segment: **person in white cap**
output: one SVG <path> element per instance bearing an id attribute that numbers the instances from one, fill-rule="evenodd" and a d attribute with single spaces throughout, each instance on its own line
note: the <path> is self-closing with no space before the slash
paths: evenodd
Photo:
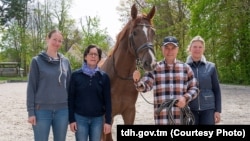
<path id="1" fill-rule="evenodd" d="M 142 92 L 147 92 L 153 89 L 154 99 L 154 107 L 155 111 L 154 117 L 156 125 L 164 125 L 168 124 L 173 125 L 189 124 L 191 122 L 186 120 L 186 116 L 183 114 L 182 109 L 187 106 L 189 102 L 196 98 L 198 94 L 197 80 L 195 78 L 192 70 L 189 65 L 180 61 L 176 59 L 179 49 L 179 45 L 177 39 L 173 36 L 169 36 L 164 38 L 161 49 L 164 57 L 164 59 L 158 62 L 155 70 L 150 72 L 146 72 L 140 80 L 140 71 L 135 71 L 133 75 L 134 81 L 137 91 Z M 170 101 L 173 103 L 166 103 Z"/>

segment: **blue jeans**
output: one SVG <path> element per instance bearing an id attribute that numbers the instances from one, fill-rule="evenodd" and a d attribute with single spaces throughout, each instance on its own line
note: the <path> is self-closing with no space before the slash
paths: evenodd
<path id="1" fill-rule="evenodd" d="M 36 125 L 33 125 L 33 128 L 35 141 L 48 141 L 48 139 L 50 131 L 51 125 L 52 127 L 54 141 L 65 141 L 66 139 L 67 130 L 68 126 L 68 109 L 62 109 L 60 110 L 37 110 L 35 111 L 36 121 Z"/>
<path id="2" fill-rule="evenodd" d="M 77 126 L 77 130 L 75 134 L 76 140 L 77 141 L 88 141 L 88 137 L 89 139 L 89 141 L 100 141 L 101 139 L 103 129 L 103 125 L 104 121 L 103 120 L 103 116 L 95 117 L 87 117 L 76 114 L 75 113 L 75 117 Z"/>
<path id="3" fill-rule="evenodd" d="M 214 115 L 215 111 L 212 109 L 208 109 L 210 110 L 198 111 L 192 111 L 193 114 L 195 118 L 195 125 L 214 125 L 215 123 Z"/>

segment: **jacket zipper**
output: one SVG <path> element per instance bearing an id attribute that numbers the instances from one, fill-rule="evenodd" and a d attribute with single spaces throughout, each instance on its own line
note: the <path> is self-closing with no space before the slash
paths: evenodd
<path id="1" fill-rule="evenodd" d="M 197 66 L 196 69 L 197 73 L 196 71 L 197 75 L 197 78 L 198 88 L 200 92 L 199 81 L 199 73 L 198 72 L 199 70 Z M 200 110 L 200 96 L 198 94 L 198 110 Z"/>

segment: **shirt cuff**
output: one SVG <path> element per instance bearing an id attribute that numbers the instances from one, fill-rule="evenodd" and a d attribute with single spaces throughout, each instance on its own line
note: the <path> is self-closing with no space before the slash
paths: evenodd
<path id="1" fill-rule="evenodd" d="M 187 104 L 188 103 L 192 100 L 192 98 L 190 94 L 185 94 L 184 96 L 186 100 Z"/>

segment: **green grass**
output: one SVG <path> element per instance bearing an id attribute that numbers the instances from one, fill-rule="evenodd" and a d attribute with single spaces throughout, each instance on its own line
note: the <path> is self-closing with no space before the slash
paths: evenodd
<path id="1" fill-rule="evenodd" d="M 0 82 L 4 82 L 8 81 L 6 82 L 11 81 L 27 81 L 27 77 L 25 76 L 26 77 L 15 76 L 17 77 L 13 77 L 9 76 L 11 77 L 3 76 L 5 77 L 1 76 L 0 77 Z"/>

